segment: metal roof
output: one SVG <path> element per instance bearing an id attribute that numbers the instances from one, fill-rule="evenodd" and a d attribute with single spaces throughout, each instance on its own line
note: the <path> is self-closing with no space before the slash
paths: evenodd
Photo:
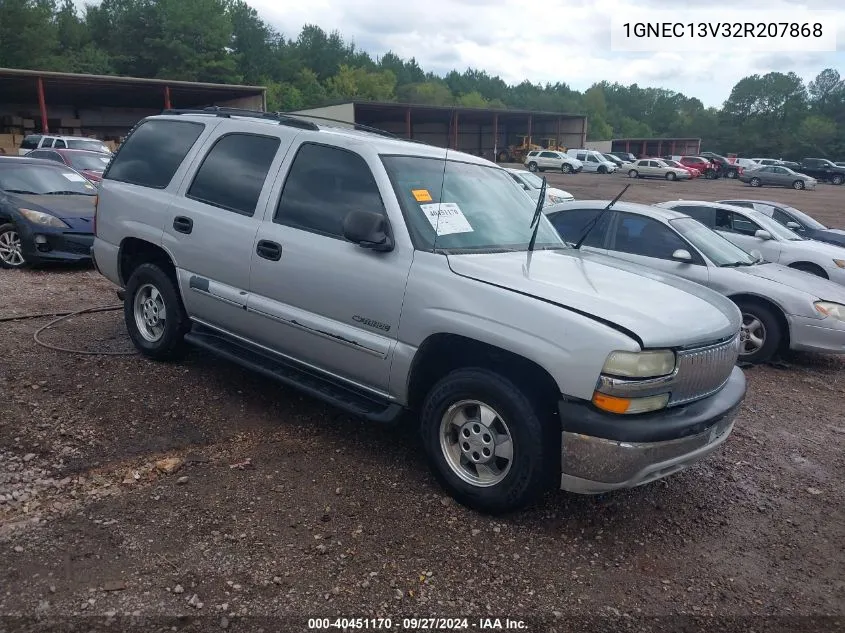
<path id="1" fill-rule="evenodd" d="M 48 105 L 73 105 L 79 108 L 108 106 L 115 107 L 160 109 L 164 107 L 164 88 L 169 87 L 171 100 L 182 107 L 208 105 L 221 101 L 263 95 L 266 91 L 266 87 L 231 84 L 221 84 L 121 76 L 65 73 L 59 72 L 23 69 L 0 68 L 0 92 L 5 103 L 31 104 L 38 102 L 36 79 L 40 77 L 44 84 L 45 100 Z"/>

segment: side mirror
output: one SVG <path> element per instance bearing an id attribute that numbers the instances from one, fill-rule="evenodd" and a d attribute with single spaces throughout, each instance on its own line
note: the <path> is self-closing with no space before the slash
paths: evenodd
<path id="1" fill-rule="evenodd" d="M 756 263 L 759 263 L 763 261 L 763 257 L 762 253 L 758 250 L 754 249 L 749 254 L 754 258 Z"/>
<path id="2" fill-rule="evenodd" d="M 684 249 L 679 249 L 674 251 L 672 255 L 672 259 L 683 262 L 691 262 L 693 258 L 691 254 L 688 250 Z"/>
<path id="3" fill-rule="evenodd" d="M 802 226 L 798 223 L 793 221 L 790 221 L 786 223 L 787 228 L 788 228 L 795 231 L 796 230 L 802 230 Z"/>
<path id="4" fill-rule="evenodd" d="M 769 240 L 773 239 L 771 233 L 765 230 L 757 230 L 754 235 L 756 238 L 764 240 Z"/>
<path id="5" fill-rule="evenodd" d="M 343 229 L 343 235 L 347 240 L 365 248 L 380 252 L 385 252 L 393 250 L 394 244 L 387 231 L 387 220 L 383 214 L 369 211 L 356 210 L 349 213 L 344 220 Z"/>

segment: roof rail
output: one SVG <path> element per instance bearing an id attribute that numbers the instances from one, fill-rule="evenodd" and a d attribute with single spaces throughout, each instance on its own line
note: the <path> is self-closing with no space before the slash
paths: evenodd
<path id="1" fill-rule="evenodd" d="M 333 118 L 295 112 L 291 112 L 286 114 L 282 113 L 277 113 L 281 116 L 299 117 L 344 124 L 353 127 L 353 129 L 364 131 L 394 139 L 422 144 L 428 144 L 423 141 L 407 138 L 385 130 L 366 125 Z"/>
<path id="2" fill-rule="evenodd" d="M 224 118 L 230 118 L 234 116 L 250 117 L 268 120 L 277 121 L 280 125 L 284 125 L 301 129 L 313 131 L 319 131 L 320 128 L 314 123 L 295 118 L 291 116 L 276 112 L 266 112 L 254 110 L 215 106 L 210 106 L 205 108 L 195 109 L 164 109 L 161 114 L 173 115 L 190 114 L 200 114 L 213 115 Z"/>

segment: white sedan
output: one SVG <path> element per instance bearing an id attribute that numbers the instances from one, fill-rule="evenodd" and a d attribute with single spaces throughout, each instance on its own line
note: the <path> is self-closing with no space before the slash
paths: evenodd
<path id="1" fill-rule="evenodd" d="M 804 238 L 763 213 L 755 210 L 714 202 L 690 200 L 676 200 L 659 203 L 655 206 L 674 210 L 687 214 L 713 229 L 738 246 L 748 252 L 758 251 L 766 261 L 778 263 L 828 279 L 845 286 L 845 248 Z"/>

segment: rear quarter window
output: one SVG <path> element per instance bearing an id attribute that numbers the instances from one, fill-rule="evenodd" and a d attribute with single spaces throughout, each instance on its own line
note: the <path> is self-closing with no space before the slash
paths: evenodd
<path id="1" fill-rule="evenodd" d="M 103 177 L 104 179 L 120 181 L 152 188 L 162 189 L 167 187 L 181 163 L 204 130 L 204 124 L 196 122 L 165 120 L 149 120 L 140 124 L 129 136 L 121 146 L 111 162 Z"/>

